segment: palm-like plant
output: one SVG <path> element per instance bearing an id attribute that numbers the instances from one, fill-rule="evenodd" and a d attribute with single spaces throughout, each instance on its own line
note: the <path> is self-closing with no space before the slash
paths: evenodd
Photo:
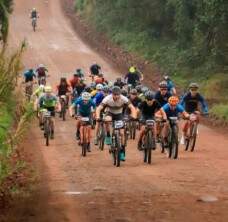
<path id="1" fill-rule="evenodd" d="M 7 40 L 8 30 L 8 25 L 9 15 L 12 11 L 13 0 L 0 0 L 0 30 L 1 40 L 3 40 L 4 44 Z"/>

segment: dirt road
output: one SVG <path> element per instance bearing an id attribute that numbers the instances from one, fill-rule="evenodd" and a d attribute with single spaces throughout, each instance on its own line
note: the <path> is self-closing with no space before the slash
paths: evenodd
<path id="1" fill-rule="evenodd" d="M 151 167 L 142 163 L 142 154 L 137 151 L 135 142 L 131 142 L 127 149 L 127 161 L 119 168 L 113 167 L 108 151 L 100 152 L 94 146 L 87 158 L 80 157 L 80 150 L 74 138 L 75 122 L 68 116 L 66 123 L 57 119 L 55 140 L 51 141 L 51 146 L 46 148 L 43 137 L 35 122 L 24 145 L 25 149 L 30 155 L 41 176 L 37 191 L 32 196 L 18 202 L 19 206 L 12 209 L 9 221 L 49 221 L 134 221 L 184 222 L 197 221 L 215 221 L 224 222 L 228 221 L 227 211 L 228 207 L 228 137 L 204 126 L 200 126 L 199 139 L 195 153 L 180 151 L 179 160 L 169 160 L 156 149 Z M 28 43 L 28 49 L 24 57 L 24 63 L 28 68 L 42 63 L 46 64 L 51 76 L 49 80 L 55 86 L 60 77 L 73 71 L 76 67 L 80 67 L 88 71 L 88 67 L 93 61 L 97 61 L 103 68 L 109 79 L 113 79 L 118 71 L 109 65 L 107 61 L 80 40 L 68 21 L 63 15 L 60 5 L 60 0 L 15 0 L 14 14 L 11 16 L 10 41 L 16 47 L 25 37 Z M 30 9 L 35 6 L 40 13 L 37 32 L 33 33 L 29 18 Z M 211 203 L 203 203 L 196 200 L 203 195 L 211 195 L 217 197 L 218 201 Z"/>

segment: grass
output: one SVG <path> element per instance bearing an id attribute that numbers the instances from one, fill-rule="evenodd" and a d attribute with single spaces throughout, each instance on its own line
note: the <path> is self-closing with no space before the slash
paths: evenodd
<path id="1" fill-rule="evenodd" d="M 219 105 L 214 105 L 211 109 L 210 111 L 213 116 L 228 123 L 228 104 L 217 104 Z"/>

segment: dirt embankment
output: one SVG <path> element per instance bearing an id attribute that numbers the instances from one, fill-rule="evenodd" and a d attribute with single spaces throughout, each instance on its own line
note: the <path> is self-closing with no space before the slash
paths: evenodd
<path id="1" fill-rule="evenodd" d="M 97 32 L 93 26 L 89 24 L 82 18 L 76 13 L 75 14 L 74 0 L 62 0 L 61 5 L 65 14 L 70 20 L 72 25 L 82 39 L 89 45 L 99 53 L 109 60 L 109 62 L 116 66 L 120 70 L 123 75 L 127 72 L 128 68 L 133 64 L 137 66 L 142 73 L 144 73 L 144 79 L 145 77 L 144 83 L 149 86 L 156 88 L 158 84 L 161 79 L 161 72 L 157 66 L 134 54 L 131 54 L 109 40 L 105 34 Z"/>

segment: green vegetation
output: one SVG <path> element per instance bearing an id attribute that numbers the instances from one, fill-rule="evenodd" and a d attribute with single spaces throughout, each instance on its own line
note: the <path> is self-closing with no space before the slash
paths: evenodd
<path id="1" fill-rule="evenodd" d="M 211 91 L 209 83 L 217 79 L 217 84 L 223 84 L 224 77 L 227 83 L 228 76 L 228 0 L 143 0 L 139 1 L 131 0 L 75 0 L 75 7 L 80 14 L 96 27 L 99 32 L 104 33 L 112 40 L 130 52 L 132 51 L 144 56 L 147 60 L 155 62 L 161 67 L 163 71 L 171 74 L 178 84 L 184 87 L 192 80 L 200 82 L 206 92 Z M 215 99 L 220 99 L 220 95 Z M 221 75 L 223 78 L 219 79 Z"/>
<path id="2" fill-rule="evenodd" d="M 79 14 L 94 26 L 100 33 L 104 33 L 114 42 L 122 47 L 127 51 L 136 53 L 143 56 L 147 60 L 152 61 L 158 65 L 163 72 L 168 72 L 179 86 L 184 88 L 188 85 L 190 81 L 195 81 L 200 83 L 202 91 L 210 102 L 228 104 L 228 4 L 228 0 L 143 0 L 139 1 L 131 0 L 75 0 L 75 7 Z M 228 117 L 226 105 L 215 105 L 212 110 L 213 114 L 217 112 L 224 120 L 224 116 Z"/>
<path id="3" fill-rule="evenodd" d="M 211 113 L 214 117 L 223 121 L 223 123 L 227 123 L 228 121 L 228 105 L 226 104 L 220 104 L 213 106 L 211 109 Z"/>

